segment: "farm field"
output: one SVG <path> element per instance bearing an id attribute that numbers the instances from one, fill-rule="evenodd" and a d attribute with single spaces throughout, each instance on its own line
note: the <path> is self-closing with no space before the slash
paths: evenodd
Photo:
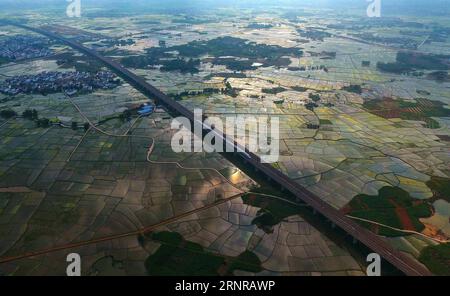
<path id="1" fill-rule="evenodd" d="M 272 166 L 353 221 L 382 237 L 392 246 L 436 274 L 449 274 L 448 249 L 450 233 L 450 23 L 447 16 L 416 18 L 399 12 L 377 19 L 367 18 L 360 10 L 347 12 L 307 7 L 297 10 L 279 7 L 261 9 L 221 7 L 190 14 L 145 9 L 131 14 L 104 14 L 88 5 L 83 18 L 71 18 L 44 9 L 26 13 L 26 25 L 51 32 L 83 45 L 119 63 L 191 111 L 200 109 L 205 116 L 223 120 L 245 116 L 279 119 L 278 133 L 269 139 L 279 146 L 279 154 Z M 175 115 L 152 96 L 145 95 L 99 61 L 66 45 L 14 25 L 15 17 L 1 12 L 0 44 L 19 44 L 26 56 L 0 53 L 0 235 L 0 275 L 60 275 L 65 273 L 67 249 L 79 254 L 85 259 L 83 275 L 364 275 L 368 250 L 349 241 L 329 223 L 313 214 L 313 210 L 249 168 L 240 166 L 228 155 L 215 152 L 174 152 L 173 145 Z M 247 146 L 253 137 L 247 124 L 236 127 L 237 142 Z M 143 106 L 151 106 L 151 113 L 142 114 Z"/>

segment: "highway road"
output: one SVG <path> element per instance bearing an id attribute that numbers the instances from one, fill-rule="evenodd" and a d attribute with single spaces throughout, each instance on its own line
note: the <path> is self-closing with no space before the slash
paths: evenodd
<path id="1" fill-rule="evenodd" d="M 247 164 L 252 166 L 262 174 L 266 176 L 307 204 L 330 221 L 383 258 L 405 274 L 411 276 L 427 276 L 432 275 L 428 269 L 414 259 L 394 249 L 384 238 L 373 233 L 347 217 L 324 201 L 319 197 L 306 189 L 269 164 L 262 163 L 260 157 L 249 151 L 235 141 L 230 139 L 224 134 L 214 129 L 217 136 L 222 137 L 225 143 L 233 143 L 235 149 Z M 44 35 L 50 38 L 66 44 L 75 49 L 100 61 L 122 78 L 144 94 L 158 101 L 158 104 L 163 104 L 170 110 L 175 112 L 189 119 L 194 122 L 194 113 L 172 99 L 162 92 L 148 83 L 142 78 L 133 73 L 114 60 L 103 56 L 94 50 L 72 40 L 63 37 L 47 30 L 31 27 L 21 24 L 14 23 L 13 25 Z M 209 130 L 209 127 L 202 124 L 205 129 Z"/>

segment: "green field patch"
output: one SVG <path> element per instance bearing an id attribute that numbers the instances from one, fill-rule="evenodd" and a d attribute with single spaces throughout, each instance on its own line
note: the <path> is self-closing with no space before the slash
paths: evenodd
<path id="1" fill-rule="evenodd" d="M 257 255 L 250 251 L 246 250 L 237 257 L 236 256 L 236 260 L 232 260 L 229 269 L 229 274 L 232 274 L 234 270 L 242 270 L 252 272 L 258 272 L 262 271 L 261 265 L 261 261 L 259 259 Z"/>
<path id="2" fill-rule="evenodd" d="M 199 244 L 185 240 L 179 233 L 166 231 L 150 234 L 139 238 L 141 244 L 147 237 L 154 241 L 158 241 L 161 245 L 156 252 L 147 258 L 145 262 L 146 269 L 150 275 L 159 276 L 207 276 L 232 275 L 235 270 L 242 270 L 250 272 L 257 272 L 261 271 L 261 263 L 258 257 L 250 251 L 246 251 L 236 257 L 228 257 L 215 254 L 207 251 Z"/>
<path id="3" fill-rule="evenodd" d="M 205 59 L 204 62 L 210 62 L 216 65 L 224 65 L 229 69 L 234 71 L 255 70 L 254 63 L 261 63 L 264 67 L 275 66 L 289 66 L 290 60 L 285 56 L 294 56 L 299 57 L 303 55 L 302 49 L 296 48 L 287 48 L 275 45 L 258 44 L 244 39 L 227 36 L 206 41 L 202 40 L 198 40 L 192 41 L 186 44 L 169 47 L 154 47 L 146 49 L 146 55 L 122 57 L 121 61 L 125 66 L 144 69 L 150 67 L 158 65 L 162 65 L 161 71 L 180 71 L 184 73 L 197 73 L 199 70 L 200 62 L 199 58 L 206 55 L 213 57 Z M 178 52 L 180 56 L 174 56 L 173 52 Z"/>
<path id="4" fill-rule="evenodd" d="M 446 178 L 434 176 L 431 177 L 431 178 L 426 184 L 432 191 L 436 199 L 443 199 L 449 202 L 450 202 L 450 178 Z"/>
<path id="5" fill-rule="evenodd" d="M 419 261 L 420 261 L 428 267 L 433 274 L 441 276 L 450 276 L 450 243 L 444 243 L 446 244 L 441 244 L 433 246 L 429 246 L 423 249 L 419 257 Z"/>
<path id="6" fill-rule="evenodd" d="M 342 91 L 343 90 L 354 93 L 359 94 L 363 93 L 362 92 L 362 89 L 360 85 L 356 85 L 352 84 L 352 85 L 342 87 Z"/>
<path id="7" fill-rule="evenodd" d="M 332 125 L 332 122 L 330 120 L 326 119 L 319 119 L 319 124 L 322 125 Z"/>
<path id="8" fill-rule="evenodd" d="M 424 121 L 426 128 L 435 129 L 440 127 L 439 123 L 431 117 L 450 117 L 450 109 L 446 108 L 444 103 L 423 98 L 419 98 L 415 99 L 415 102 L 407 101 L 400 99 L 384 98 L 382 99 L 378 99 L 366 101 L 364 102 L 363 107 L 367 109 L 370 112 L 381 117 L 389 119 L 392 118 L 400 118 L 406 120 Z"/>
<path id="9" fill-rule="evenodd" d="M 260 208 L 258 212 L 256 217 L 253 219 L 252 224 L 256 225 L 267 233 L 271 233 L 273 231 L 273 227 L 281 222 L 288 217 L 295 215 L 300 214 L 301 208 L 285 202 L 278 200 L 256 195 L 250 193 L 243 196 L 242 198 L 245 204 Z"/>
<path id="10" fill-rule="evenodd" d="M 426 201 L 413 199 L 406 191 L 398 187 L 389 187 L 387 186 L 380 189 L 378 195 L 375 196 L 362 194 L 355 196 L 349 204 L 349 215 L 361 218 L 399 229 L 405 229 L 421 232 L 426 227 L 420 222 L 419 218 L 424 218 L 432 216 L 432 210 L 430 204 Z M 377 233 L 386 236 L 397 236 L 404 235 L 404 233 L 387 228 L 388 227 L 377 226 L 369 222 L 359 221 L 359 223 Z"/>
<path id="11" fill-rule="evenodd" d="M 270 94 L 276 94 L 286 91 L 287 89 L 283 87 L 275 87 L 273 88 L 263 88 L 262 91 L 263 93 Z"/>

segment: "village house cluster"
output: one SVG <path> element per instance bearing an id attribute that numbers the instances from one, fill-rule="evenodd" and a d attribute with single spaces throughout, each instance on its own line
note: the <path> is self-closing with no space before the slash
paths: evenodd
<path id="1" fill-rule="evenodd" d="M 40 37 L 30 36 L 16 35 L 0 41 L 0 57 L 12 61 L 16 61 L 20 60 L 36 58 L 45 57 L 53 54 L 52 50 L 48 48 L 48 46 L 50 41 L 48 39 Z"/>
<path id="2" fill-rule="evenodd" d="M 72 71 L 68 72 L 42 72 L 36 75 L 21 75 L 6 79 L 4 82 L 0 83 L 0 92 L 6 95 L 29 94 L 46 94 L 63 92 L 68 95 L 72 96 L 78 93 L 88 93 L 98 89 L 111 89 L 120 84 L 120 81 L 114 73 L 107 71 L 100 71 L 95 73 Z"/>

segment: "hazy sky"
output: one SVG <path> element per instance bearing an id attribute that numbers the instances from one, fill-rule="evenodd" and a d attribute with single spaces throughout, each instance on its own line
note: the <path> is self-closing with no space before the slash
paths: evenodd
<path id="1" fill-rule="evenodd" d="M 85 7 L 91 7 L 93 6 L 109 10 L 126 6 L 129 10 L 134 8 L 139 11 L 138 7 L 148 9 L 187 9 L 191 8 L 207 10 L 219 6 L 242 6 L 262 9 L 268 5 L 299 7 L 305 6 L 314 7 L 325 7 L 338 10 L 342 9 L 359 8 L 364 9 L 368 5 L 367 0 L 80 0 Z M 450 0 L 381 0 L 383 9 L 388 13 L 441 13 L 445 12 L 450 14 Z M 0 0 L 0 6 L 3 12 L 9 9 L 14 10 L 38 8 L 52 10 L 67 6 L 67 0 Z"/>

